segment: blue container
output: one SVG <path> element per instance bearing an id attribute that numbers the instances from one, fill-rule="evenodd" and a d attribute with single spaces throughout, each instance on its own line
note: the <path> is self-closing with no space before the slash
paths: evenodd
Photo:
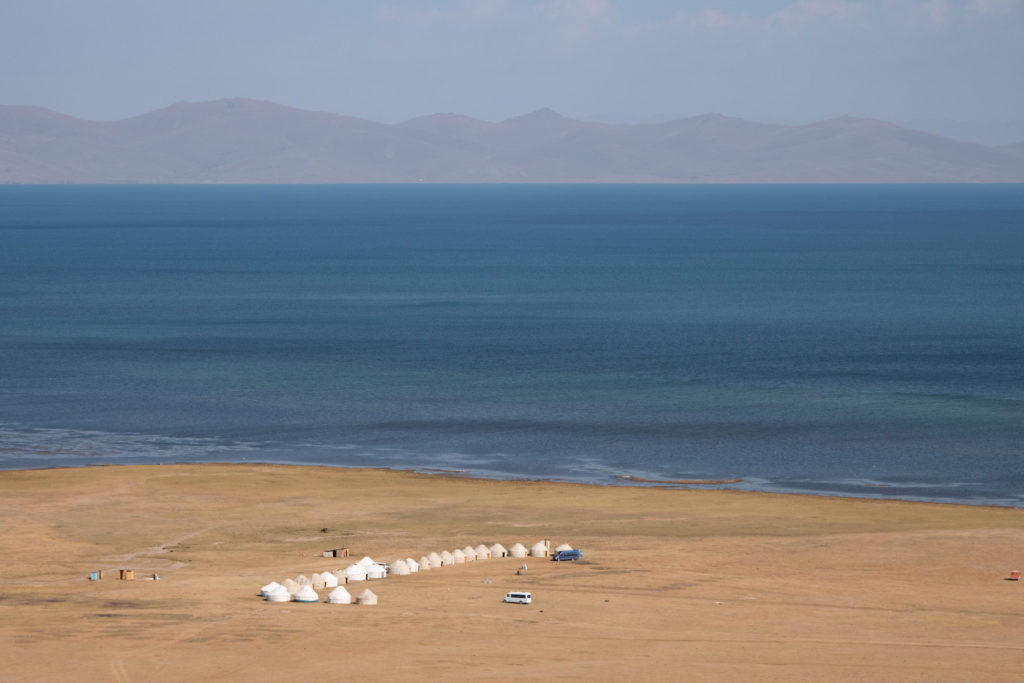
<path id="1" fill-rule="evenodd" d="M 97 572 L 91 572 L 89 577 L 91 581 L 95 581 L 99 580 L 99 573 Z"/>

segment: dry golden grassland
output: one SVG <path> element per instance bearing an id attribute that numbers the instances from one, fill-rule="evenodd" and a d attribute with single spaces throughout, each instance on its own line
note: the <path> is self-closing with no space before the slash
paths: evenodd
<path id="1" fill-rule="evenodd" d="M 1024 668 L 1024 584 L 1005 580 L 1011 569 L 1024 568 L 1024 511 L 1010 509 L 716 491 L 489 481 L 388 471 L 257 465 L 177 465 L 0 472 L 0 681 L 309 680 L 313 677 L 450 680 L 715 680 L 1020 681 Z M 267 603 L 256 596 L 261 585 L 290 576 L 340 568 L 349 560 L 322 558 L 321 550 L 339 545 L 383 561 L 482 543 L 531 544 L 543 538 L 583 549 L 583 562 L 555 563 L 540 559 L 483 561 L 367 583 L 381 597 L 379 606 Z M 533 591 L 533 605 L 503 605 L 500 597 L 513 588 Z M 160 581 L 114 579 L 118 568 L 134 568 L 137 577 L 159 572 Z M 88 573 L 107 569 L 104 580 L 89 582 Z"/>

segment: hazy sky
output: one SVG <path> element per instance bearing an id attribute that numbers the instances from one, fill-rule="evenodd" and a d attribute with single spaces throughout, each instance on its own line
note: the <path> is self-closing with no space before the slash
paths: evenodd
<path id="1" fill-rule="evenodd" d="M 903 120 L 918 117 L 973 119 L 1024 119 L 1024 0 L 630 0 L 481 0 L 356 2 L 343 0 L 0 0 L 0 104 L 36 104 L 90 119 L 121 119 L 184 100 L 248 97 L 390 122 L 434 112 L 454 111 L 493 121 L 548 106 L 570 116 L 626 115 L 635 121 L 712 112 L 780 122 L 800 122 L 841 114 Z"/>

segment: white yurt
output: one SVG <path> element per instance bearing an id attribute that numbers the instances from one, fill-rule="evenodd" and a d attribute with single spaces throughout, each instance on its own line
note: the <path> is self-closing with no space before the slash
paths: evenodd
<path id="1" fill-rule="evenodd" d="M 374 564 L 367 568 L 367 579 L 373 580 L 384 579 L 387 575 L 387 569 L 382 565 L 378 564 Z"/>
<path id="2" fill-rule="evenodd" d="M 508 556 L 508 551 L 505 547 L 498 543 L 496 543 L 489 548 L 490 556 L 495 559 L 499 558 L 503 558 Z"/>
<path id="3" fill-rule="evenodd" d="M 450 553 L 453 558 L 453 564 L 463 564 L 467 562 L 467 558 L 464 552 L 460 549 L 457 548 Z"/>
<path id="4" fill-rule="evenodd" d="M 455 564 L 454 556 L 448 550 L 443 550 L 440 554 L 441 566 L 451 566 Z"/>
<path id="5" fill-rule="evenodd" d="M 373 593 L 370 589 L 365 589 L 356 596 L 356 603 L 362 605 L 374 605 L 378 604 L 378 600 L 377 595 Z"/>
<path id="6" fill-rule="evenodd" d="M 304 585 L 293 595 L 293 600 L 296 602 L 308 603 L 315 602 L 319 602 L 319 597 L 314 589 L 309 585 Z"/>
<path id="7" fill-rule="evenodd" d="M 290 596 L 299 590 L 300 586 L 297 582 L 290 578 L 285 578 L 281 585 L 289 592 Z"/>
<path id="8" fill-rule="evenodd" d="M 491 554 L 489 549 L 485 544 L 480 544 L 474 549 L 476 553 L 477 560 L 485 560 L 491 558 Z"/>
<path id="9" fill-rule="evenodd" d="M 572 546 L 566 543 L 563 543 L 555 548 L 553 552 L 557 552 L 573 550 Z"/>
<path id="10" fill-rule="evenodd" d="M 433 568 L 433 564 L 428 556 L 420 557 L 419 564 L 420 570 L 424 571 L 428 571 Z"/>
<path id="11" fill-rule="evenodd" d="M 272 581 L 272 582 L 262 587 L 260 591 L 261 596 L 266 597 L 272 591 L 281 586 L 276 582 Z"/>
<path id="12" fill-rule="evenodd" d="M 344 587 L 339 585 L 332 590 L 328 595 L 327 602 L 331 604 L 349 604 L 352 602 L 352 598 L 349 592 Z"/>
<path id="13" fill-rule="evenodd" d="M 326 588 L 336 588 L 339 584 L 339 579 L 334 573 L 328 572 L 324 572 L 320 574 L 323 579 Z"/>
<path id="14" fill-rule="evenodd" d="M 342 568 L 333 572 L 332 573 L 336 578 L 339 585 L 347 582 L 347 576 Z"/>
<path id="15" fill-rule="evenodd" d="M 528 556 L 528 551 L 525 546 L 517 542 L 511 546 L 508 550 L 508 556 L 515 558 L 524 558 Z"/>
<path id="16" fill-rule="evenodd" d="M 352 564 L 345 568 L 344 572 L 348 582 L 361 581 L 365 581 L 367 578 L 367 569 L 360 564 Z"/>
<path id="17" fill-rule="evenodd" d="M 477 554 L 474 548 L 470 546 L 465 546 L 467 547 L 462 548 L 462 552 L 465 554 L 467 562 L 471 562 L 477 560 Z"/>
<path id="18" fill-rule="evenodd" d="M 299 575 L 294 581 L 300 586 L 306 586 L 311 585 L 310 579 L 304 575 Z"/>
<path id="19" fill-rule="evenodd" d="M 411 573 L 411 569 L 405 560 L 399 559 L 389 565 L 387 573 L 393 575 L 408 575 Z"/>
<path id="20" fill-rule="evenodd" d="M 549 552 L 548 546 L 542 541 L 539 541 L 531 547 L 530 552 L 530 556 L 535 557 L 547 557 Z"/>
<path id="21" fill-rule="evenodd" d="M 292 596 L 284 585 L 278 585 L 276 588 L 271 590 L 266 596 L 266 600 L 270 602 L 286 602 L 291 601 Z"/>
<path id="22" fill-rule="evenodd" d="M 368 569 L 372 565 L 377 563 L 371 558 L 367 556 L 365 556 L 357 562 L 364 567 Z"/>
<path id="23" fill-rule="evenodd" d="M 320 573 L 314 573 L 311 578 L 311 585 L 313 589 L 318 590 L 323 590 L 326 586 L 326 582 L 323 577 Z"/>
<path id="24" fill-rule="evenodd" d="M 419 570 L 419 563 L 412 558 L 407 558 L 404 560 L 409 569 L 410 573 L 417 573 Z"/>
<path id="25" fill-rule="evenodd" d="M 426 557 L 428 561 L 427 564 L 429 564 L 429 568 L 433 569 L 438 568 L 442 566 L 442 557 L 438 553 L 434 552 L 430 552 Z"/>

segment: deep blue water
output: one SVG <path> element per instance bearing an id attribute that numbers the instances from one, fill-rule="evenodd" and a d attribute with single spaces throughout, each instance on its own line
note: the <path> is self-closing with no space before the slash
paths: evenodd
<path id="1" fill-rule="evenodd" d="M 0 187 L 0 469 L 132 462 L 261 461 L 462 470 L 479 476 L 549 478 L 612 483 L 622 474 L 653 478 L 741 478 L 738 488 L 1024 505 L 1024 186 L 10 186 Z"/>

